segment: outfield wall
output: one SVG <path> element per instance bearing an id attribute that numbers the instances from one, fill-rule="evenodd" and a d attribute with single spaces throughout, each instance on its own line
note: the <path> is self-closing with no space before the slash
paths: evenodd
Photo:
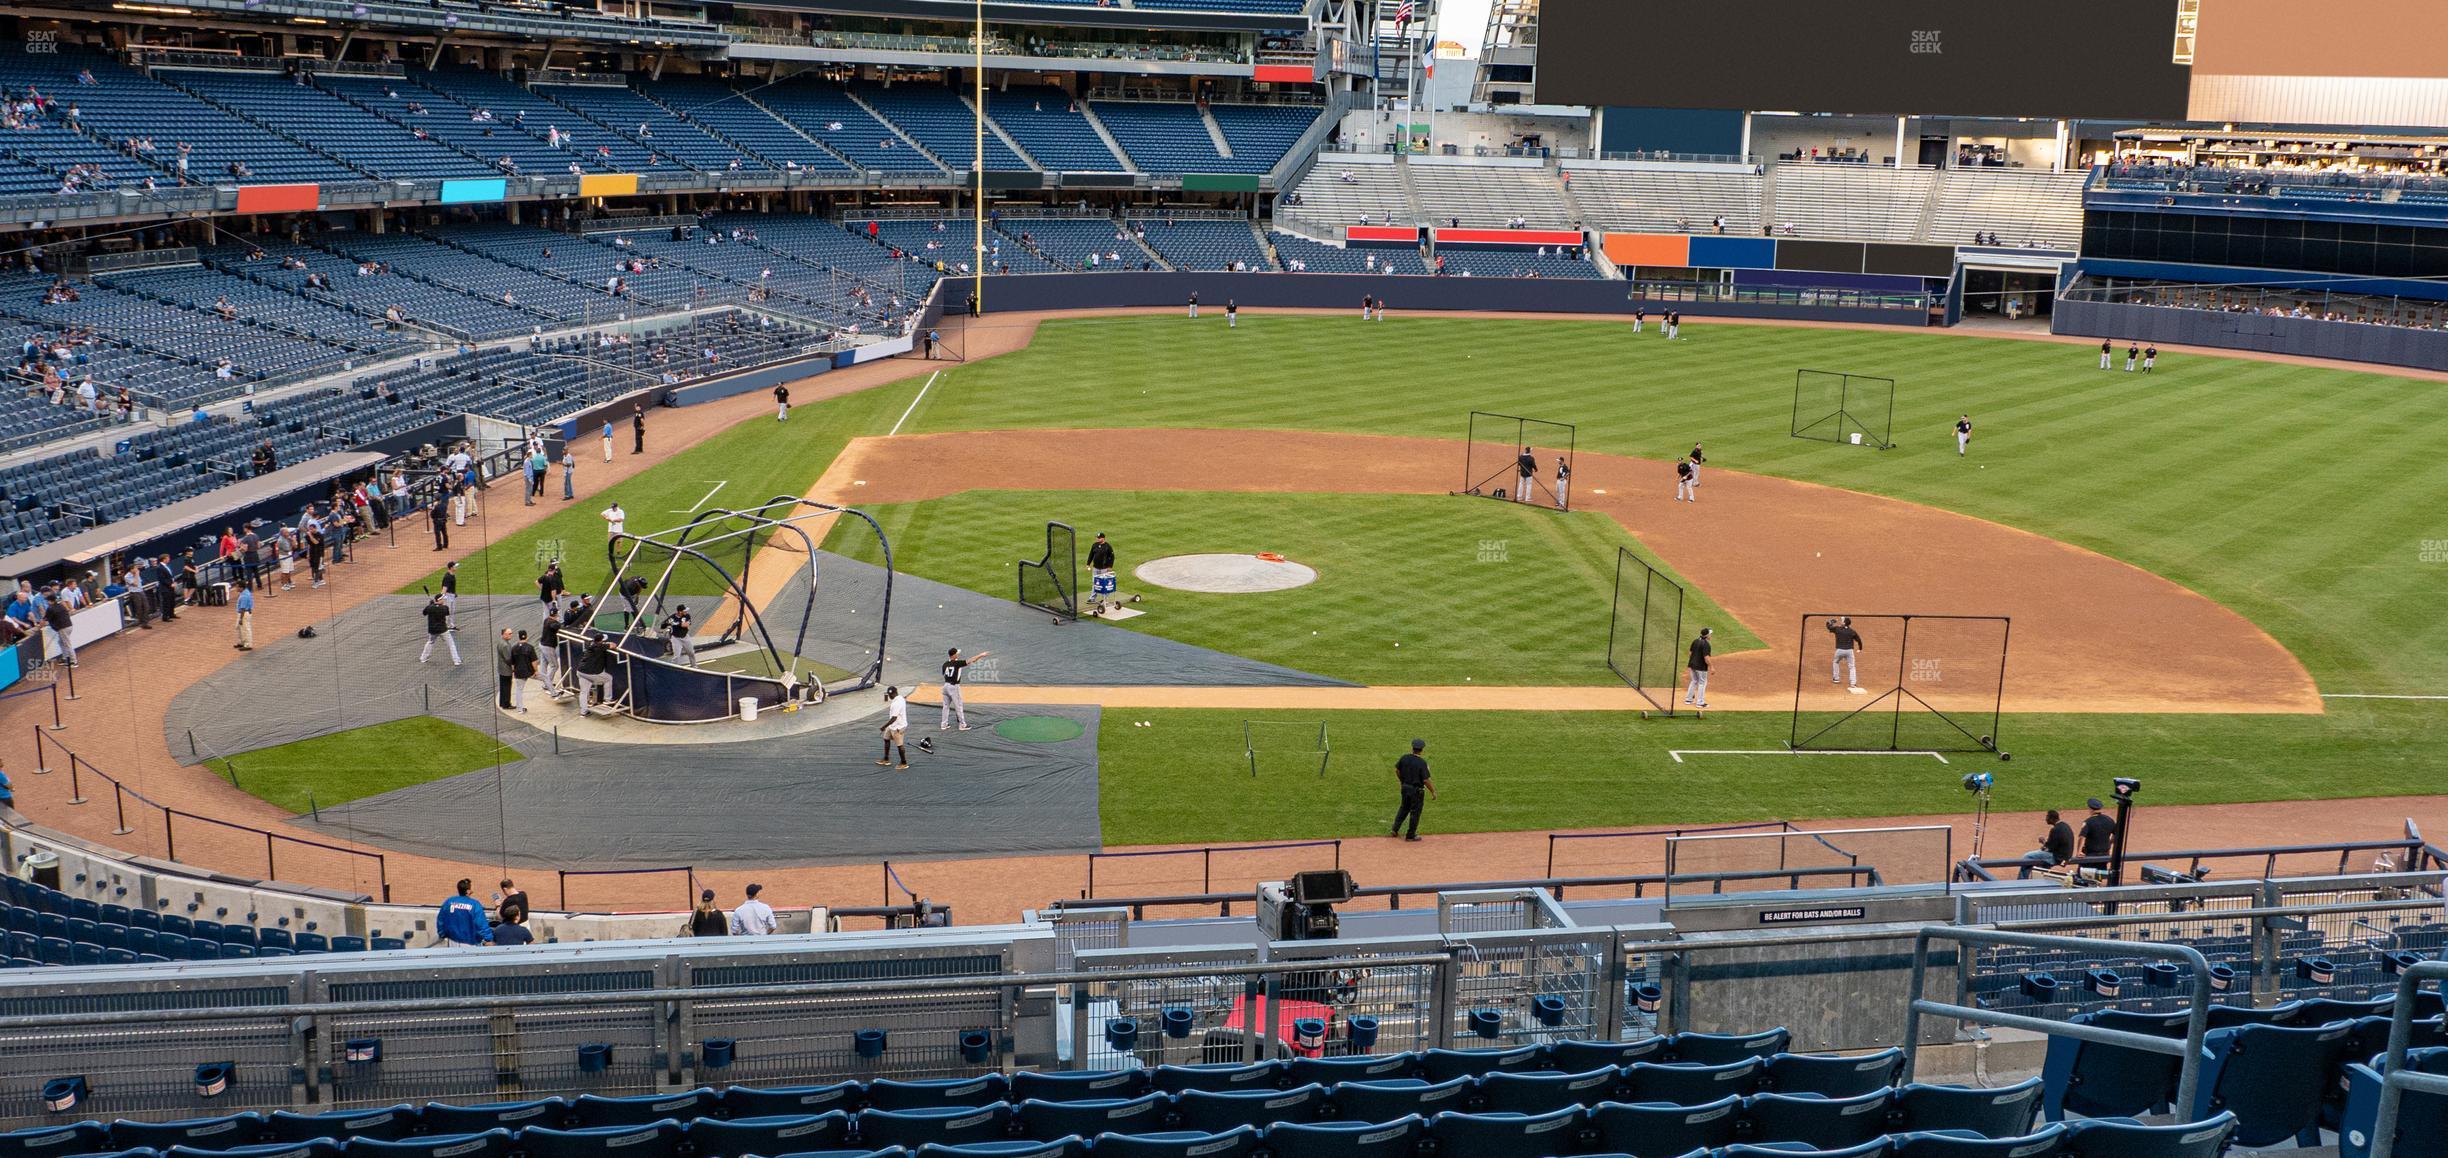
<path id="1" fill-rule="evenodd" d="M 1635 305 L 1626 282 L 1594 279 L 1536 279 L 1369 275 L 1146 271 L 1002 275 L 986 281 L 986 313 L 1184 306 L 1194 291 L 1205 308 L 1220 312 L 1228 300 L 1253 308 L 1358 309 L 1362 296 L 1380 296 L 1395 313 L 1431 311 L 1498 311 L 1569 314 L 1630 314 Z M 1927 311 L 1763 303 L 1691 301 L 1671 304 L 1688 317 L 1846 322 L 1921 327 L 1930 324 Z M 1652 312 L 1664 306 L 1652 300 L 1644 303 Z"/>
<path id="2" fill-rule="evenodd" d="M 2114 340 L 2283 354 L 2346 362 L 2357 362 L 2448 371 L 2448 332 L 2244 313 L 2233 313 L 2060 297 L 2052 311 L 2052 333 Z"/>

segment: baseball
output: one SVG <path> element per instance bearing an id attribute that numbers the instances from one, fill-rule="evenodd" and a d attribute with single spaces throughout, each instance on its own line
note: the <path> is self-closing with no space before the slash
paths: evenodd
<path id="1" fill-rule="evenodd" d="M 1821 557 L 1822 553 L 1820 552 L 1814 552 L 1814 558 Z"/>

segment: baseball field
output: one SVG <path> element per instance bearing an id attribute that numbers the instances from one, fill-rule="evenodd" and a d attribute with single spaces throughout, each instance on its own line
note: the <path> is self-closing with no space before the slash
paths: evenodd
<path id="1" fill-rule="evenodd" d="M 1442 793 L 1429 826 L 1442 831 L 1507 831 L 1730 820 L 1959 813 L 1969 766 L 1997 771 L 2000 808 L 2074 806 L 2114 775 L 2144 778 L 2153 803 L 2213 803 L 2417 794 L 2436 790 L 2429 739 L 2448 708 L 2448 522 L 2422 496 L 2448 495 L 2448 470 L 2428 436 L 2439 383 L 2347 369 L 2170 353 L 2150 375 L 2100 371 L 2086 346 L 1950 334 L 1689 323 L 1674 343 L 1612 322 L 1244 315 L 1239 328 L 1163 315 L 1046 321 L 1023 350 L 796 409 L 788 423 L 753 419 L 481 551 L 461 566 L 466 590 L 529 593 L 539 557 L 563 556 L 576 590 L 603 577 L 601 506 L 617 497 L 637 530 L 673 525 L 704 507 L 809 493 L 866 507 L 886 526 L 901 571 L 1006 598 L 1049 519 L 1112 535 L 1145 617 L 1076 630 L 1144 632 L 1330 676 L 1386 694 L 1257 707 L 1199 703 L 1196 694 L 1113 697 L 1100 736 L 1100 806 L 1107 845 L 1382 833 L 1387 762 L 1412 735 L 1430 739 Z M 1796 605 L 1828 611 L 2017 615 L 1999 740 L 2015 757 L 1849 761 L 1689 753 L 1777 749 L 1789 735 Z M 1684 624 L 1714 626 L 1723 668 L 1710 694 L 1736 707 L 1697 719 L 1640 719 L 1603 661 L 1617 547 L 1652 560 L 1691 589 Z M 1496 410 L 1574 424 L 1582 460 L 1571 514 L 1452 496 L 1469 411 Z M 1805 367 L 1895 378 L 1894 450 L 1792 439 L 1793 372 Z M 1258 595 L 1193 595 L 1133 585 L 1130 567 L 1162 554 L 1276 551 L 1319 570 L 1314 585 Z M 1331 723 L 1334 757 L 1325 781 L 1290 770 L 1249 778 L 1241 742 L 1244 719 Z M 1673 504 L 1670 461 L 1701 441 L 1710 459 L 1700 504 Z M 1957 456 L 1950 427 L 1964 413 L 1977 424 L 1969 456 Z"/>

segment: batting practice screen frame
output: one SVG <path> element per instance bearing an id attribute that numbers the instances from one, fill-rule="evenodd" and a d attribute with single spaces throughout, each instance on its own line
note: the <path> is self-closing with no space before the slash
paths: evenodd
<path id="1" fill-rule="evenodd" d="M 1996 753 L 2011 634 L 2011 616 L 1835 613 L 1807 613 L 1800 618 L 1794 705 L 1788 747 L 1796 751 L 1874 751 Z M 1829 620 L 1847 617 L 1860 635 L 1862 646 L 1845 675 L 1853 684 L 1838 679 Z"/>
<path id="2" fill-rule="evenodd" d="M 1859 432 L 1863 444 L 1890 450 L 1896 382 L 1891 378 L 1799 368 L 1796 372 L 1791 436 L 1846 445 L 1850 442 L 1849 433 Z"/>
<path id="3" fill-rule="evenodd" d="M 1517 478 L 1516 467 L 1520 447 L 1554 446 L 1560 440 L 1567 471 L 1575 470 L 1576 425 L 1496 412 L 1471 411 L 1466 425 L 1465 468 L 1462 490 L 1456 493 L 1495 498 L 1489 484 Z M 1492 470 L 1480 443 L 1510 429 L 1508 447 Z M 1543 501 L 1534 505 L 1569 511 L 1569 490 L 1560 503 L 1550 485 Z M 1543 440 L 1530 437 L 1535 432 L 1559 436 Z M 1504 501 L 1514 501 L 1508 488 Z"/>
<path id="4" fill-rule="evenodd" d="M 1679 584 L 1626 547 L 1618 546 L 1605 665 L 1660 712 L 1676 717 L 1682 671 L 1682 616 L 1685 592 Z M 1652 692 L 1661 688 L 1668 693 L 1663 703 Z"/>
<path id="5" fill-rule="evenodd" d="M 1038 561 L 1022 560 L 1017 565 L 1018 579 L 1017 602 L 1071 621 L 1078 619 L 1076 531 L 1069 524 L 1049 520 L 1045 527 L 1046 541 L 1045 554 Z M 1031 574 L 1039 577 L 1032 585 Z"/>

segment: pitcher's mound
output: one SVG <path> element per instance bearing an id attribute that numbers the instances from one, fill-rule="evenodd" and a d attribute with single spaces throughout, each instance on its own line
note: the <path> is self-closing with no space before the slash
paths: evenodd
<path id="1" fill-rule="evenodd" d="M 1313 583 L 1318 575 L 1313 568 L 1281 558 L 1270 559 L 1250 554 L 1188 554 L 1153 559 L 1134 569 L 1135 578 L 1156 586 L 1201 593 L 1254 593 L 1289 589 Z"/>

